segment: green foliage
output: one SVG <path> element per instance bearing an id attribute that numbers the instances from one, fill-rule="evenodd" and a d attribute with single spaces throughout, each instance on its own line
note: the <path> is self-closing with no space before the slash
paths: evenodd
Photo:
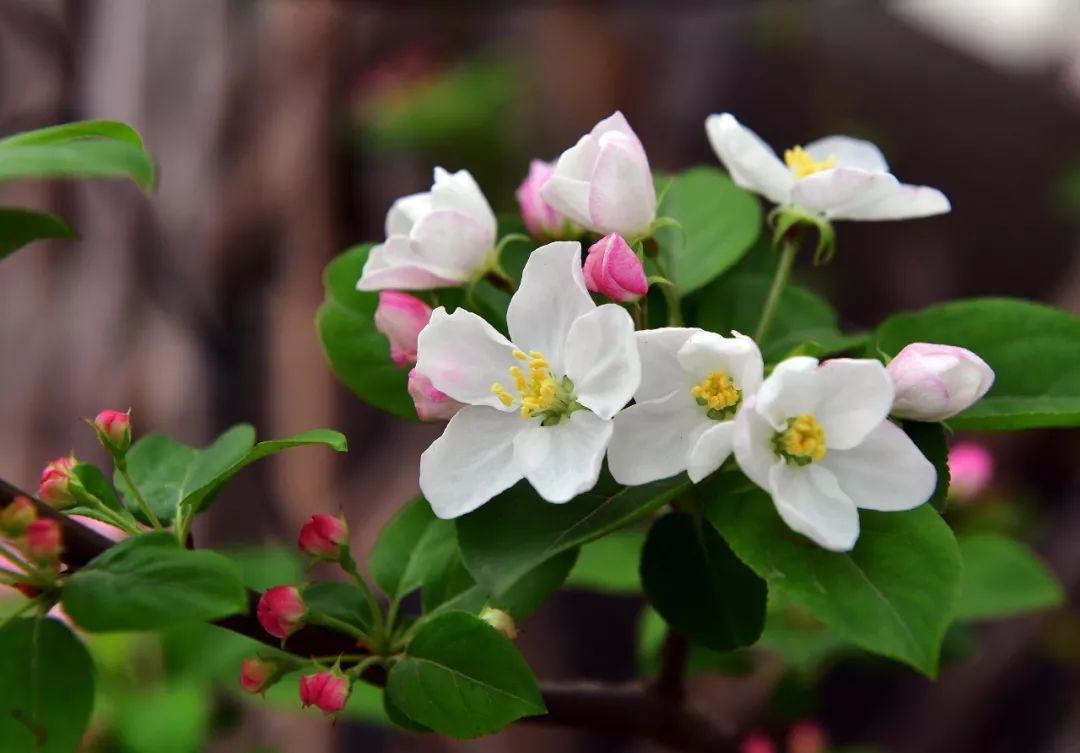
<path id="1" fill-rule="evenodd" d="M 247 608 L 248 598 L 237 567 L 223 555 L 204 550 L 194 551 L 179 548 L 174 536 L 168 532 L 151 532 L 123 541 L 101 554 L 72 576 L 62 591 L 62 603 L 69 616 L 82 628 L 89 631 L 152 630 L 189 622 L 210 621 L 241 612 Z"/>
<path id="2" fill-rule="evenodd" d="M 32 241 L 46 239 L 68 239 L 76 237 L 76 233 L 61 219 L 47 213 L 21 209 L 0 208 L 0 260 Z"/>
<path id="3" fill-rule="evenodd" d="M 370 554 L 369 567 L 376 584 L 390 598 L 399 599 L 422 585 L 426 575 L 433 569 L 442 569 L 449 555 L 446 545 L 432 546 L 441 538 L 453 542 L 453 524 L 437 519 L 424 497 L 416 497 L 398 512 L 381 532 Z"/>
<path id="4" fill-rule="evenodd" d="M 89 722 L 94 703 L 94 668 L 87 650 L 65 625 L 53 619 L 17 619 L 0 629 L 0 751 L 46 753 L 72 753 L 76 748 Z"/>
<path id="5" fill-rule="evenodd" d="M 927 501 L 936 511 L 943 512 L 947 505 L 947 495 L 951 479 L 948 463 L 948 442 L 944 425 L 940 423 L 930 423 L 911 421 L 906 421 L 901 424 L 903 429 L 925 457 L 933 464 L 937 475 L 936 485 L 933 493 Z"/>
<path id="6" fill-rule="evenodd" d="M 361 589 L 353 583 L 330 581 L 312 583 L 303 590 L 304 601 L 313 612 L 323 614 L 356 627 L 366 632 L 371 631 L 374 620 L 370 605 Z"/>
<path id="7" fill-rule="evenodd" d="M 674 178 L 658 209 L 658 216 L 674 218 L 681 227 L 671 226 L 659 230 L 656 235 L 667 270 L 683 296 L 701 288 L 733 265 L 752 247 L 760 232 L 762 221 L 760 204 L 752 195 L 736 186 L 724 172 L 716 168 L 702 166 L 685 171 Z"/>
<path id="8" fill-rule="evenodd" d="M 948 422 L 954 428 L 1003 430 L 1080 425 L 1080 318 L 1060 310 L 1023 300 L 986 298 L 955 302 L 889 317 L 876 330 L 877 349 L 891 357 L 910 342 L 929 342 L 962 346 L 975 352 L 995 370 L 996 380 L 987 396 Z"/>
<path id="9" fill-rule="evenodd" d="M 204 687 L 190 684 L 171 684 L 155 691 L 132 693 L 120 699 L 116 706 L 114 717 L 117 737 L 127 753 L 197 753 L 205 749 L 210 726 L 210 708 Z"/>
<path id="10" fill-rule="evenodd" d="M 1060 605 L 1063 600 L 1062 588 L 1054 577 L 1029 548 L 1019 542 L 994 533 L 971 533 L 958 536 L 958 542 L 963 563 L 962 587 L 956 612 L 958 620 L 977 620 L 1015 616 Z"/>
<path id="11" fill-rule="evenodd" d="M 697 521 L 688 514 L 675 513 L 663 516 L 653 524 L 643 550 L 641 561 L 641 580 L 646 596 L 659 614 L 676 630 L 695 643 L 717 651 L 726 651 L 753 644 L 761 634 L 765 622 L 766 584 L 738 559 L 709 523 Z"/>
<path id="12" fill-rule="evenodd" d="M 854 643 L 867 650 L 905 662 L 929 676 L 936 676 L 942 639 L 954 613 L 960 589 L 961 559 L 951 530 L 931 507 L 924 505 L 912 511 L 884 513 L 860 510 L 861 533 L 857 545 L 850 553 L 828 552 L 790 530 L 780 519 L 767 495 L 743 480 L 743 485 L 713 483 L 709 517 L 737 555 L 770 584 L 770 589 L 780 589 L 792 601 Z"/>
<path id="13" fill-rule="evenodd" d="M 520 482 L 479 509 L 457 520 L 458 542 L 464 563 L 478 583 L 492 593 L 502 593 L 526 573 L 560 552 L 579 546 L 639 520 L 675 497 L 690 485 L 685 475 L 634 487 L 620 487 L 605 474 L 594 489 L 565 504 L 554 505 L 546 502 L 525 482 Z"/>
<path id="14" fill-rule="evenodd" d="M 378 293 L 356 291 L 355 286 L 372 245 L 365 244 L 350 249 L 330 262 L 324 273 L 325 298 L 317 313 L 317 327 L 324 353 L 335 375 L 365 402 L 402 418 L 415 420 L 417 415 L 407 391 L 408 369 L 399 368 L 391 360 L 388 340 L 374 328 L 374 315 L 378 302 Z"/>
<path id="15" fill-rule="evenodd" d="M 545 714 L 546 710 L 534 677 L 524 659 L 513 645 L 497 631 L 478 618 L 461 612 L 448 612 L 430 620 L 420 628 L 409 644 L 404 658 L 391 668 L 386 689 L 394 706 L 410 719 L 437 732 L 456 738 L 470 738 L 495 732 L 521 717 Z"/>
<path id="16" fill-rule="evenodd" d="M 577 561 L 565 583 L 569 587 L 615 594 L 640 594 L 639 564 L 646 535 L 642 531 L 628 530 L 615 532 L 581 547 Z"/>

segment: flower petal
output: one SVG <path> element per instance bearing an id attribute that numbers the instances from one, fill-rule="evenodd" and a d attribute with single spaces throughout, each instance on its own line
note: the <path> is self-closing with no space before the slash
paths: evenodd
<path id="1" fill-rule="evenodd" d="M 565 503 L 596 485 L 604 455 L 613 432 L 613 424 L 585 410 L 579 410 L 555 426 L 541 426 L 535 422 L 516 436 L 514 443 L 515 463 L 542 498 L 553 503 Z"/>
<path id="2" fill-rule="evenodd" d="M 797 181 L 791 191 L 792 201 L 808 210 L 822 214 L 829 218 L 842 219 L 850 218 L 845 210 L 888 196 L 898 185 L 896 178 L 889 173 L 877 173 L 851 168 L 840 167 L 815 173 Z"/>
<path id="3" fill-rule="evenodd" d="M 772 440 L 776 430 L 767 418 L 759 412 L 757 402 L 760 398 L 760 392 L 758 396 L 749 398 L 736 415 L 733 441 L 736 460 L 745 475 L 762 489 L 770 490 L 770 470 L 781 461 L 772 448 Z"/>
<path id="4" fill-rule="evenodd" d="M 416 253 L 408 237 L 401 235 L 394 235 L 389 237 L 385 243 L 372 247 L 356 286 L 359 291 L 372 291 L 392 289 L 413 290 L 430 289 L 458 285 L 458 281 L 442 274 L 445 270 L 428 263 L 424 257 Z"/>
<path id="5" fill-rule="evenodd" d="M 689 454 L 700 436 L 712 423 L 686 392 L 674 392 L 664 398 L 638 403 L 620 412 L 614 419 L 614 433 L 608 451 L 608 467 L 615 480 L 622 485 L 638 485 L 669 477 L 686 470 Z"/>
<path id="6" fill-rule="evenodd" d="M 763 380 L 763 361 L 759 349 L 752 339 L 737 333 L 734 337 L 728 338 L 715 333 L 702 331 L 691 336 L 677 354 L 678 362 L 694 383 L 698 383 L 709 373 L 715 370 L 722 370 L 734 381 L 736 386 L 745 396 L 756 393 Z"/>
<path id="7" fill-rule="evenodd" d="M 933 494 L 938 476 L 934 467 L 902 429 L 889 421 L 882 421 L 860 444 L 848 450 L 830 451 L 820 464 L 833 472 L 841 488 L 860 508 L 885 511 L 909 510 L 922 504 Z"/>
<path id="8" fill-rule="evenodd" d="M 430 267 L 444 276 L 464 282 L 476 277 L 483 267 L 494 246 L 494 234 L 468 215 L 456 210 L 436 210 L 426 215 L 413 229 L 410 237 Z"/>
<path id="9" fill-rule="evenodd" d="M 656 215 L 656 194 L 648 161 L 637 140 L 619 132 L 607 132 L 600 139 L 601 148 L 591 176 L 588 204 L 590 222 L 585 226 L 603 234 L 616 232 L 628 237 L 641 234 L 648 229 Z"/>
<path id="10" fill-rule="evenodd" d="M 434 171 L 434 183 L 431 193 L 432 206 L 435 211 L 452 210 L 465 214 L 474 220 L 491 238 L 493 244 L 496 231 L 496 218 L 488 202 L 471 174 L 466 170 L 460 170 L 452 174 L 437 166 Z"/>
<path id="11" fill-rule="evenodd" d="M 846 208 L 838 219 L 859 220 L 894 220 L 932 216 L 947 213 L 951 210 L 950 200 L 939 190 L 931 187 L 906 184 L 901 184 L 894 187 L 887 193 Z"/>
<path id="12" fill-rule="evenodd" d="M 448 315 L 442 306 L 432 312 L 431 320 L 418 336 L 417 370 L 428 378 L 435 388 L 458 401 L 475 405 L 483 405 L 510 412 L 515 409 L 503 405 L 490 389 L 495 382 L 511 382 L 508 371 L 516 362 L 513 356 L 514 347 L 486 321 L 474 313 L 459 309 Z"/>
<path id="13" fill-rule="evenodd" d="M 787 419 L 804 413 L 813 413 L 819 403 L 814 376 L 818 367 L 818 360 L 807 355 L 787 359 L 778 364 L 768 378 L 763 383 L 757 394 L 756 409 L 772 426 L 774 431 L 784 430 Z"/>
<path id="14" fill-rule="evenodd" d="M 792 173 L 771 148 L 755 133 L 742 125 L 729 112 L 721 115 L 710 115 L 706 121 L 706 131 L 711 145 L 719 158 L 724 164 L 736 184 L 759 193 L 775 203 L 784 204 L 790 201 L 792 188 L 795 183 Z"/>
<path id="15" fill-rule="evenodd" d="M 485 407 L 474 406 L 464 408 L 451 419 L 443 433 L 421 456 L 419 486 L 438 517 L 445 519 L 458 517 L 474 510 L 521 479 L 523 474 L 514 461 L 515 436 L 528 426 L 517 415 L 504 413 Z"/>
<path id="16" fill-rule="evenodd" d="M 564 374 L 563 349 L 572 324 L 579 317 L 596 308 L 586 289 L 582 272 L 581 247 L 578 242 L 561 241 L 548 244 L 535 250 L 530 256 L 524 268 L 520 287 L 511 299 L 507 312 L 507 322 L 512 342 L 524 351 L 537 350 L 546 357 L 557 377 Z"/>
<path id="17" fill-rule="evenodd" d="M 572 323 L 566 340 L 564 353 L 565 373 L 573 382 L 576 400 L 602 418 L 610 419 L 631 400 L 641 381 L 641 366 L 632 318 L 623 308 L 615 304 L 605 304 L 579 317 Z"/>
<path id="18" fill-rule="evenodd" d="M 774 502 L 780 516 L 793 530 L 806 536 L 824 548 L 834 551 L 847 551 L 853 548 L 859 534 L 859 520 L 856 506 L 840 487 L 833 473 L 817 464 L 799 467 L 780 462 L 770 470 L 770 484 Z"/>
<path id="19" fill-rule="evenodd" d="M 711 425 L 702 433 L 693 444 L 687 460 L 687 472 L 692 482 L 698 483 L 715 471 L 725 462 L 732 453 L 734 444 L 735 423 L 732 419 L 727 421 L 711 421 Z"/>
<path id="20" fill-rule="evenodd" d="M 850 449 L 859 443 L 886 418 L 892 406 L 894 391 L 892 381 L 884 367 L 879 361 L 871 359 L 832 359 L 823 363 L 814 374 L 814 389 L 818 398 L 813 413 L 825 432 L 825 444 L 829 451 Z"/>
<path id="21" fill-rule="evenodd" d="M 431 194 L 426 192 L 403 196 L 394 202 L 387 214 L 385 224 L 385 232 L 387 237 L 394 235 L 408 235 L 413 227 L 421 218 L 432 210 Z"/>
<path id="22" fill-rule="evenodd" d="M 589 214 L 589 201 L 590 183 L 584 179 L 578 179 L 556 174 L 551 177 L 540 190 L 541 199 L 560 214 L 568 218 L 575 223 L 582 226 L 588 226 L 592 224 L 591 218 Z"/>
<path id="23" fill-rule="evenodd" d="M 601 145 L 605 142 L 602 137 L 608 134 L 616 134 L 626 137 L 628 146 L 644 156 L 644 149 L 638 137 L 621 111 L 616 110 L 614 113 L 596 124 L 590 133 Z"/>
<path id="24" fill-rule="evenodd" d="M 682 368 L 676 354 L 693 334 L 703 331 L 697 328 L 667 327 L 640 331 L 636 333 L 637 344 L 642 366 L 642 375 L 641 384 L 634 395 L 638 402 L 660 399 L 677 390 L 689 390 L 696 382 Z"/>
<path id="25" fill-rule="evenodd" d="M 817 140 L 806 145 L 805 149 L 815 161 L 824 161 L 835 157 L 837 167 L 848 167 L 871 172 L 889 172 L 887 161 L 878 147 L 871 142 L 842 135 L 833 135 Z"/>

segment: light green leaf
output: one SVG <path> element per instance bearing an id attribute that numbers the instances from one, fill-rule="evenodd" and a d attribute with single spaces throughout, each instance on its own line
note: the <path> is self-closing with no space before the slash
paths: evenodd
<path id="1" fill-rule="evenodd" d="M 988 395 L 964 412 L 947 421 L 952 428 L 995 430 L 1011 430 L 1042 427 L 1080 426 L 1080 318 L 1061 310 L 1024 300 L 987 298 L 960 301 L 913 312 L 897 314 L 884 321 L 876 331 L 877 349 L 892 357 L 910 342 L 940 343 L 966 347 L 981 356 L 995 370 L 996 380 Z"/>
<path id="2" fill-rule="evenodd" d="M 151 158 L 143 149 L 126 142 L 100 139 L 83 139 L 74 141 L 25 145 L 0 144 L 0 182 L 11 180 L 56 178 L 129 178 L 145 190 L 151 190 L 155 183 L 155 167 Z"/>
<path id="3" fill-rule="evenodd" d="M 125 123 L 107 120 L 93 120 L 76 122 L 47 127 L 11 135 L 0 140 L 0 147 L 9 146 L 24 146 L 62 143 L 95 137 L 123 142 L 141 149 L 145 146 L 138 132 Z"/>
<path id="4" fill-rule="evenodd" d="M 407 647 L 405 657 L 393 666 L 388 677 L 386 690 L 395 706 L 410 719 L 439 733 L 457 738 L 472 738 L 498 731 L 519 718 L 547 713 L 539 689 L 528 665 L 514 646 L 497 631 L 478 618 L 461 612 L 448 612 L 430 620 L 420 628 Z"/>
<path id="5" fill-rule="evenodd" d="M 172 533 L 162 531 L 143 534 L 123 541 L 104 552 L 71 577 L 62 592 L 62 603 L 68 615 L 83 629 L 93 632 L 159 629 L 177 624 L 214 620 L 244 611 L 249 602 L 238 568 L 224 556 L 207 550 L 193 551 L 179 548 Z"/>
<path id="6" fill-rule="evenodd" d="M 986 532 L 959 535 L 958 540 L 963 566 L 962 587 L 956 615 L 958 620 L 978 620 L 1016 616 L 1061 605 L 1063 598 L 1062 588 L 1053 575 L 1030 549 L 1023 544 L 1000 535 Z"/>
<path id="7" fill-rule="evenodd" d="M 0 208 L 0 260 L 33 241 L 46 239 L 75 238 L 76 234 L 63 220 L 51 214 L 29 210 L 9 208 Z"/>
<path id="8" fill-rule="evenodd" d="M 53 619 L 18 619 L 0 629 L 0 728 L 0 751 L 15 753 L 74 753 L 89 723 L 94 703 L 94 668 L 87 650 L 65 625 Z"/>
<path id="9" fill-rule="evenodd" d="M 193 684 L 169 684 L 160 689 L 128 694 L 116 699 L 114 716 L 116 733 L 126 753 L 198 753 L 206 749 L 211 717 L 211 698 L 205 687 Z"/>
<path id="10" fill-rule="evenodd" d="M 582 546 L 577 561 L 566 582 L 567 587 L 617 594 L 640 594 L 639 566 L 645 535 L 643 531 L 629 530 L 616 532 Z"/>

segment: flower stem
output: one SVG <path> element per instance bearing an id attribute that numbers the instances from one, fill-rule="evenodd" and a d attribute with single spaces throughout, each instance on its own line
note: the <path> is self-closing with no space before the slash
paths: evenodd
<path id="1" fill-rule="evenodd" d="M 349 623 L 320 612 L 313 612 L 308 620 L 312 623 L 321 625 L 358 639 L 370 647 L 374 647 L 375 642 L 366 632 L 355 626 Z"/>
<path id="2" fill-rule="evenodd" d="M 25 560 L 20 554 L 9 548 L 5 544 L 0 544 L 0 554 L 5 558 L 28 574 L 34 573 L 37 570 Z"/>
<path id="3" fill-rule="evenodd" d="M 677 286 L 673 283 L 659 255 L 653 259 L 660 274 L 660 278 L 651 278 L 649 282 L 658 286 L 665 301 L 668 311 L 668 326 L 682 326 L 683 322 Z"/>
<path id="4" fill-rule="evenodd" d="M 94 495 L 87 494 L 87 497 L 93 501 L 93 507 L 106 518 L 116 527 L 131 535 L 139 534 L 139 528 L 133 521 L 126 518 L 107 506 L 106 504 Z"/>
<path id="5" fill-rule="evenodd" d="M 761 346 L 771 324 L 784 289 L 789 279 L 795 256 L 799 245 L 797 241 L 786 240 L 782 243 L 778 264 L 759 323 L 753 339 Z"/>
<path id="6" fill-rule="evenodd" d="M 118 465 L 117 469 L 128 486 L 140 507 L 142 511 L 147 517 L 154 529 L 161 530 L 163 527 L 160 521 L 150 507 L 148 503 L 139 490 L 129 473 L 126 465 Z"/>
<path id="7" fill-rule="evenodd" d="M 379 637 L 380 645 L 385 645 L 388 641 L 389 636 L 383 618 L 381 606 L 367 582 L 360 573 L 350 552 L 346 549 L 341 558 L 340 563 L 342 567 L 354 580 L 363 593 L 365 599 L 369 604 L 374 622 L 374 634 Z"/>

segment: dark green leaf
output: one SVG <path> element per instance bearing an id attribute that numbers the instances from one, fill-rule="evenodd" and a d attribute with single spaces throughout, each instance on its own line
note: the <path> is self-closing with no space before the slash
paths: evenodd
<path id="1" fill-rule="evenodd" d="M 37 240 L 77 237 L 75 232 L 61 219 L 48 213 L 12 208 L 0 208 L 0 259 L 4 258 L 25 245 Z"/>
<path id="2" fill-rule="evenodd" d="M 956 616 L 961 620 L 976 620 L 1014 616 L 1057 606 L 1063 601 L 1062 588 L 1054 577 L 1031 550 L 1023 544 L 994 533 L 972 533 L 958 536 L 958 540 L 963 566 L 962 588 Z"/>
<path id="3" fill-rule="evenodd" d="M 906 421 L 901 424 L 903 429 L 927 459 L 933 464 L 937 474 L 937 481 L 934 492 L 927 502 L 937 511 L 943 512 L 947 505 L 947 496 L 951 478 L 948 463 L 948 443 L 944 424 Z"/>
<path id="4" fill-rule="evenodd" d="M 288 547 L 282 546 L 254 546 L 228 550 L 221 552 L 240 568 L 244 585 L 248 588 L 261 592 L 278 585 L 299 582 L 303 579 L 304 563 L 295 546 Z"/>
<path id="5" fill-rule="evenodd" d="M 383 692 L 383 697 L 384 709 L 387 717 L 396 726 L 411 732 L 418 733 L 430 733 L 431 729 L 411 719 L 395 705 L 391 699 L 390 694 Z"/>
<path id="6" fill-rule="evenodd" d="M 637 649 L 638 672 L 643 675 L 651 677 L 657 675 L 660 669 L 663 647 L 669 626 L 655 610 L 645 606 L 638 622 Z M 747 651 L 715 651 L 690 642 L 686 664 L 686 670 L 689 676 L 708 674 L 744 675 L 753 669 L 753 660 Z"/>
<path id="7" fill-rule="evenodd" d="M 524 575 L 515 583 L 503 592 L 491 595 L 491 605 L 508 613 L 516 620 L 520 620 L 532 613 L 551 597 L 563 584 L 577 560 L 579 549 L 563 550 Z"/>
<path id="8" fill-rule="evenodd" d="M 456 548 L 454 524 L 436 518 L 424 497 L 416 497 L 395 515 L 380 534 L 369 558 L 369 568 L 376 583 L 389 598 L 400 598 L 422 585 L 426 575 L 445 566 Z"/>
<path id="9" fill-rule="evenodd" d="M 161 531 L 144 534 L 121 542 L 97 557 L 70 579 L 62 591 L 62 603 L 68 615 L 84 629 L 93 632 L 128 630 L 152 630 L 189 622 L 209 621 L 245 611 L 248 601 L 238 568 L 224 556 L 207 550 L 192 551 L 179 548 L 173 533 Z"/>
<path id="10" fill-rule="evenodd" d="M 333 581 L 323 581 L 307 586 L 303 591 L 304 601 L 312 611 L 329 616 L 366 631 L 371 629 L 373 622 L 372 612 L 363 592 L 358 586 L 352 583 Z"/>
<path id="11" fill-rule="evenodd" d="M 726 651 L 753 644 L 761 634 L 765 622 L 766 584 L 736 556 L 709 523 L 698 524 L 689 514 L 670 514 L 662 517 L 653 524 L 643 550 L 641 561 L 641 580 L 646 596 L 657 611 L 671 627 L 695 643 L 717 651 Z"/>
<path id="12" fill-rule="evenodd" d="M 519 718 L 547 713 L 539 689 L 528 665 L 513 645 L 497 631 L 478 618 L 462 612 L 448 612 L 425 622 L 410 642 L 404 658 L 393 666 L 388 677 L 387 690 L 394 705 L 409 718 L 442 734 L 457 738 L 471 738 L 495 732 Z"/>
<path id="13" fill-rule="evenodd" d="M 72 474 L 79 480 L 85 490 L 113 510 L 120 511 L 124 509 L 113 487 L 108 481 L 101 470 L 91 463 L 77 463 L 72 470 Z"/>
<path id="14" fill-rule="evenodd" d="M 18 619 L 0 629 L 0 717 L 0 751 L 15 753 L 74 753 L 89 722 L 94 703 L 94 667 L 85 647 L 64 624 L 52 619 Z"/>

